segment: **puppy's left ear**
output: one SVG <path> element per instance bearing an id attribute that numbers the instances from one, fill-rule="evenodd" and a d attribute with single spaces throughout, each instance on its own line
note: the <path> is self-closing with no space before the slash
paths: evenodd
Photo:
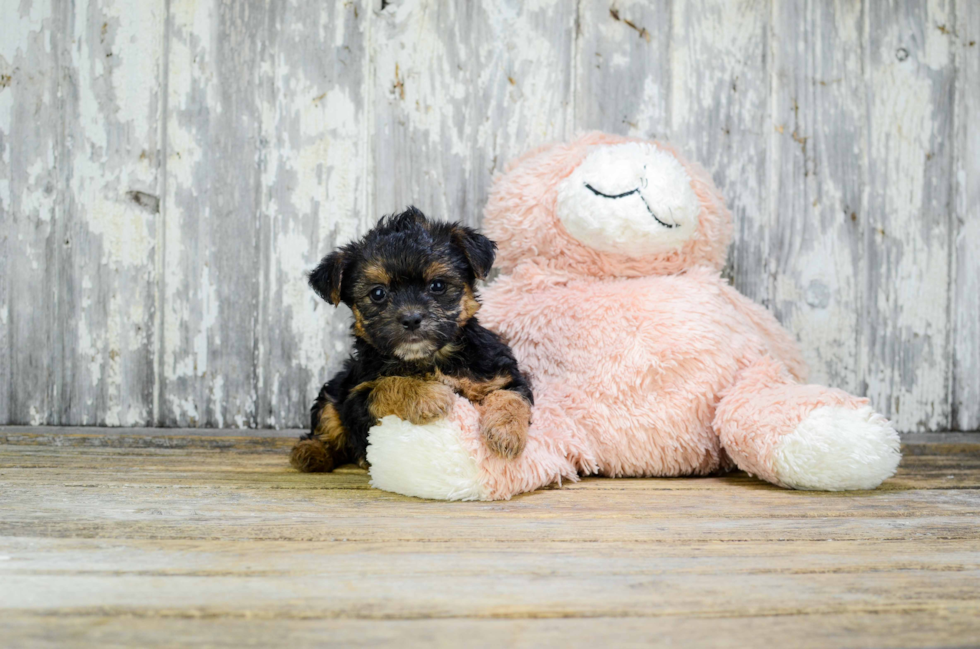
<path id="1" fill-rule="evenodd" d="M 474 274 L 477 279 L 485 279 L 492 267 L 495 259 L 496 243 L 485 236 L 466 226 L 456 225 L 452 229 L 452 237 L 453 243 L 461 248 L 469 263 Z"/>
<path id="2" fill-rule="evenodd" d="M 341 299 L 341 292 L 343 273 L 347 258 L 347 252 L 342 249 L 333 252 L 322 259 L 320 263 L 309 275 L 309 284 L 320 297 L 334 306 L 340 305 Z"/>

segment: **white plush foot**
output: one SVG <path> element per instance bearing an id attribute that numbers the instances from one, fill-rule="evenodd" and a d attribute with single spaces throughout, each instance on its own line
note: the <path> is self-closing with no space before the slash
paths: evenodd
<path id="1" fill-rule="evenodd" d="M 831 491 L 872 489 L 894 474 L 901 458 L 899 437 L 887 420 L 866 406 L 858 409 L 835 407 L 822 407 L 811 412 L 797 427 L 794 432 L 782 438 L 774 451 L 773 464 L 778 479 L 787 486 L 798 489 Z"/>
<path id="2" fill-rule="evenodd" d="M 376 488 L 405 495 L 438 500 L 487 500 L 487 494 L 480 479 L 480 470 L 475 460 L 460 442 L 461 432 L 452 421 L 442 420 L 424 425 L 412 424 L 392 415 L 384 417 L 378 425 L 370 429 L 367 459 L 370 464 L 371 485 Z"/>

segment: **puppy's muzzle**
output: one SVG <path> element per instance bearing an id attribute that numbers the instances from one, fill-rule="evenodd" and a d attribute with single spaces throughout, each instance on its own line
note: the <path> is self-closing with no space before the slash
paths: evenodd
<path id="1" fill-rule="evenodd" d="M 400 325 L 407 331 L 416 331 L 420 328 L 423 318 L 422 314 L 417 311 L 408 311 L 398 315 L 397 320 Z"/>

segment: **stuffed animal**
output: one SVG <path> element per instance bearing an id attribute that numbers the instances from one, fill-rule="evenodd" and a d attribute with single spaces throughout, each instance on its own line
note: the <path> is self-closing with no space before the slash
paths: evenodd
<path id="1" fill-rule="evenodd" d="M 501 275 L 485 290 L 480 322 L 503 336 L 532 380 L 535 399 L 527 446 L 521 456 L 507 461 L 489 452 L 479 432 L 479 414 L 471 402 L 458 398 L 451 418 L 419 427 L 389 416 L 370 431 L 368 454 L 373 486 L 398 493 L 436 499 L 495 500 L 585 476 L 633 477 L 706 475 L 738 468 L 781 487 L 820 490 L 872 489 L 894 473 L 900 460 L 899 439 L 892 426 L 863 399 L 832 388 L 805 384 L 806 368 L 796 343 L 771 314 L 736 291 L 720 275 L 732 233 L 731 216 L 708 175 L 666 144 L 592 132 L 570 143 L 547 146 L 523 156 L 495 181 L 485 213 L 484 231 L 498 243 Z"/>

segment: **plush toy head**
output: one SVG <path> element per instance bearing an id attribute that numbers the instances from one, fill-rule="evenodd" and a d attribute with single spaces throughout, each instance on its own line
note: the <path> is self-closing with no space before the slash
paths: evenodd
<path id="1" fill-rule="evenodd" d="M 486 210 L 484 229 L 499 245 L 498 263 L 506 272 L 525 260 L 575 275 L 626 277 L 675 273 L 698 265 L 721 269 L 731 237 L 731 216 L 711 180 L 701 167 L 683 160 L 673 148 L 661 143 L 592 132 L 568 144 L 549 145 L 519 158 L 496 183 Z"/>

